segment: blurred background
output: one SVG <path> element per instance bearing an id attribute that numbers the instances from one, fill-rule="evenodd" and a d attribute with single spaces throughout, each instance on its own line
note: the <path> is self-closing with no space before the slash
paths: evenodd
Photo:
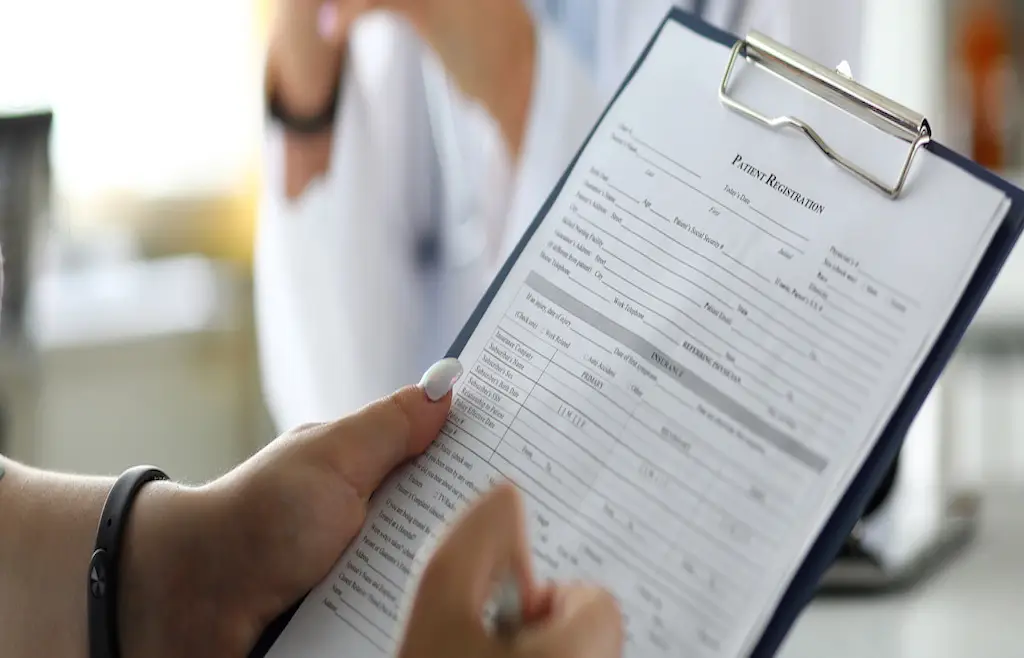
<path id="1" fill-rule="evenodd" d="M 224 472 L 271 437 L 259 390 L 252 331 L 250 270 L 262 148 L 261 77 L 268 2 L 252 0 L 149 2 L 110 0 L 94 3 L 0 0 L 0 215 L 5 268 L 0 444 L 7 455 L 46 467 L 112 473 L 138 460 L 161 463 L 188 480 L 203 481 Z"/>
<path id="2" fill-rule="evenodd" d="M 269 9 L 267 0 L 178 0 L 174 2 L 0 0 L 0 240 L 6 261 L 0 348 L 0 452 L 33 465 L 108 474 L 140 462 L 157 463 L 178 478 L 199 483 L 223 473 L 274 436 L 262 399 L 253 330 L 251 260 L 261 176 L 263 54 Z M 944 378 L 915 425 L 894 487 L 849 551 L 847 569 L 839 569 L 794 633 L 785 651 L 792 656 L 1020 656 L 1013 634 L 1024 577 L 1024 495 L 1024 395 L 1024 255 L 1010 262 Z M 929 117 L 938 138 L 1021 185 L 1024 179 L 1024 3 L 957 0 L 870 0 L 865 20 L 865 69 L 854 77 Z"/>

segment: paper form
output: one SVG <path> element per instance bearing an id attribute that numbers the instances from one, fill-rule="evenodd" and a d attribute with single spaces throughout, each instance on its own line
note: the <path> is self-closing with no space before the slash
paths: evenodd
<path id="1" fill-rule="evenodd" d="M 527 501 L 535 561 L 540 577 L 590 579 L 614 590 L 627 618 L 627 656 L 738 656 L 750 652 L 803 558 L 890 416 L 947 319 L 1008 206 L 1003 194 L 928 153 L 921 153 L 905 196 L 893 203 L 827 162 L 809 142 L 793 134 L 773 133 L 722 108 L 716 94 L 729 50 L 669 22 L 632 81 L 602 120 L 537 229 L 512 267 L 461 354 L 467 372 L 458 385 L 449 423 L 425 456 L 395 476 L 375 497 L 367 525 L 326 580 L 309 595 L 270 656 L 385 656 L 397 649 L 399 611 L 420 545 L 480 492 L 503 478 L 517 482 Z M 770 76 L 746 76 L 739 92 L 754 105 L 785 105 L 859 160 L 881 166 L 906 147 L 854 124 L 849 116 Z"/>

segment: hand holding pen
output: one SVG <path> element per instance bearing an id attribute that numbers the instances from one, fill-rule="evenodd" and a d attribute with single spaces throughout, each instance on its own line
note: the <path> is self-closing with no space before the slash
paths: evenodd
<path id="1" fill-rule="evenodd" d="M 622 621 L 615 599 L 603 589 L 581 584 L 540 584 L 534 580 L 522 505 L 515 487 L 500 484 L 463 515 L 440 542 L 423 571 L 398 656 L 402 658 L 445 656 L 452 658 L 549 658 L 620 658 L 623 645 Z M 496 582 L 506 582 L 498 599 L 497 628 L 489 628 L 483 615 L 492 596 Z"/>

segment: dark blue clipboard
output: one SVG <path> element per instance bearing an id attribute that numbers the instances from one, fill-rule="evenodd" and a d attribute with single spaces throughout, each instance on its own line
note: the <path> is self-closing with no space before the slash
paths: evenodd
<path id="1" fill-rule="evenodd" d="M 832 564 L 895 460 L 912 423 L 955 351 L 1024 229 L 1024 191 L 954 151 L 933 141 L 924 148 L 1005 193 L 1011 200 L 1009 211 L 994 236 L 947 323 L 876 444 L 797 571 L 751 656 L 757 658 L 775 655 L 799 616 L 815 594 L 820 581 Z M 600 124 L 642 65 L 667 22 L 677 22 L 701 36 L 731 48 L 740 39 L 683 10 L 675 8 L 668 13 L 594 127 L 449 350 L 447 356 L 458 357 L 516 262 L 549 212 Z M 264 658 L 301 604 L 296 604 L 268 627 L 249 658 Z"/>

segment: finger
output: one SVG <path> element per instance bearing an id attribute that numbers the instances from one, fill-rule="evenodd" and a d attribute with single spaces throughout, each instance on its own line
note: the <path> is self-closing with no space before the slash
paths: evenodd
<path id="1" fill-rule="evenodd" d="M 522 632 L 517 643 L 517 653 L 545 658 L 619 658 L 622 654 L 624 643 L 623 619 L 616 599 L 604 589 L 587 585 L 570 585 L 558 588 L 553 595 L 550 613 L 544 622 L 532 626 Z"/>
<path id="2" fill-rule="evenodd" d="M 425 17 L 432 13 L 436 13 L 437 9 L 427 0 L 369 0 L 369 8 L 392 12 L 403 17 L 409 21 L 414 25 L 421 25 Z"/>
<path id="3" fill-rule="evenodd" d="M 446 359 L 432 366 L 424 375 L 419 385 L 404 388 L 385 398 L 370 404 L 354 414 L 330 424 L 322 437 L 328 458 L 337 471 L 365 497 L 369 496 L 395 467 L 410 458 L 423 452 L 437 437 L 447 417 L 451 403 L 450 391 L 464 370 L 456 359 Z"/>
<path id="4" fill-rule="evenodd" d="M 353 22 L 370 8 L 371 4 L 370 0 L 324 0 L 317 10 L 317 28 L 318 34 L 323 41 L 335 47 L 342 47 L 347 41 L 349 30 Z"/>
<path id="5" fill-rule="evenodd" d="M 339 37 L 339 35 L 342 31 L 342 9 L 336 0 L 327 0 L 319 6 L 317 13 L 317 31 L 320 38 L 329 43 L 334 43 Z"/>
<path id="6" fill-rule="evenodd" d="M 558 589 L 556 585 L 552 583 L 544 583 L 546 584 L 535 585 L 529 606 L 524 609 L 523 614 L 523 621 L 524 625 L 530 625 L 543 622 L 551 614 Z"/>
<path id="7" fill-rule="evenodd" d="M 458 520 L 441 541 L 424 571 L 420 586 L 421 599 L 428 605 L 445 606 L 455 614 L 471 621 L 479 621 L 496 583 L 510 577 L 515 580 L 525 613 L 528 618 L 537 598 L 530 565 L 530 553 L 521 498 L 512 484 L 500 484 L 482 497 Z"/>

